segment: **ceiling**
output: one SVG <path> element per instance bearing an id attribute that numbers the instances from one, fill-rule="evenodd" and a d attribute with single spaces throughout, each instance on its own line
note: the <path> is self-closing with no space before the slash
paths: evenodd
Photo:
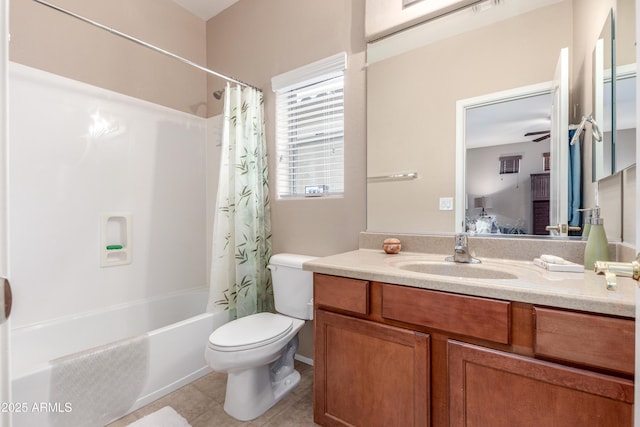
<path id="1" fill-rule="evenodd" d="M 206 21 L 218 14 L 238 1 L 239 0 L 173 0 L 173 1 L 189 11 L 193 14 L 201 18 Z"/>
<path id="2" fill-rule="evenodd" d="M 542 95 L 533 96 L 467 109 L 465 119 L 465 144 L 467 148 L 474 148 L 524 142 L 529 142 L 542 135 L 524 137 L 525 133 L 532 132 L 546 131 L 550 130 L 551 103 L 551 93 Z"/>

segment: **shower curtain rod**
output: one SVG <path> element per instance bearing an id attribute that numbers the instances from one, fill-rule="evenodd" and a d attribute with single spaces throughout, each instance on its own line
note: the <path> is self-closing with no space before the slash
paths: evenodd
<path id="1" fill-rule="evenodd" d="M 35 2 L 42 5 L 77 19 L 101 29 L 109 32 L 115 35 L 165 55 L 210 74 L 223 79 L 229 82 L 237 84 L 242 86 L 259 90 L 259 88 L 231 77 L 222 74 L 197 64 L 189 60 L 165 50 L 136 38 L 127 34 L 89 19 L 57 6 L 41 0 L 32 0 Z"/>

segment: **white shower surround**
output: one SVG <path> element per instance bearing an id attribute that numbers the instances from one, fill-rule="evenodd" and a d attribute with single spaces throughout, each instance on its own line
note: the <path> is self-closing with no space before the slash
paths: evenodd
<path id="1" fill-rule="evenodd" d="M 208 265 L 207 250 L 211 225 L 207 222 L 212 196 L 207 190 L 214 187 L 219 150 L 215 145 L 212 121 L 11 62 L 9 77 L 10 102 L 9 139 L 10 162 L 9 251 L 14 303 L 11 321 L 13 340 L 11 352 L 13 401 L 48 402 L 52 360 L 130 337 L 143 336 L 149 337 L 149 363 L 145 387 L 132 409 L 138 408 L 207 372 L 203 354 L 207 338 L 214 328 L 227 321 L 228 313 L 205 314 Z M 132 236 L 132 263 L 100 268 L 102 214 L 115 212 L 131 214 Z M 14 416 L 14 425 L 47 425 L 46 414 L 29 414 L 27 419 Z"/>
<path id="2" fill-rule="evenodd" d="M 12 328 L 127 302 L 206 285 L 208 265 L 207 254 L 206 156 L 207 120 L 134 98 L 17 64 L 11 62 L 9 79 L 10 97 L 10 275 L 14 289 L 14 309 L 12 315 Z M 132 264 L 100 268 L 100 224 L 102 213 L 129 212 L 132 216 Z"/>

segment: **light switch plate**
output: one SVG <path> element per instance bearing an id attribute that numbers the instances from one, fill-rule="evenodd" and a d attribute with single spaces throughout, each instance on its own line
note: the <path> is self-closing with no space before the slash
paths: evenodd
<path id="1" fill-rule="evenodd" d="M 439 209 L 442 210 L 453 210 L 453 197 L 441 197 L 439 200 Z"/>

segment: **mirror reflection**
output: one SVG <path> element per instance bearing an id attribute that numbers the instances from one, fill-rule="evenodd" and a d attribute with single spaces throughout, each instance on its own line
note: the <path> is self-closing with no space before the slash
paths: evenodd
<path id="1" fill-rule="evenodd" d="M 367 53 L 368 177 L 375 177 L 417 172 L 417 179 L 401 181 L 369 181 L 367 197 L 367 228 L 372 231 L 417 232 L 452 232 L 465 226 L 454 215 L 455 208 L 446 201 L 455 198 L 457 186 L 456 169 L 460 169 L 456 155 L 456 101 L 547 82 L 553 79 L 560 50 L 571 44 L 572 32 L 567 23 L 572 21 L 572 1 L 519 0 L 501 3 L 497 6 L 482 10 L 466 9 L 370 44 Z M 532 140 L 519 129 L 520 139 L 511 142 L 526 142 Z M 530 131 L 547 130 L 548 125 Z"/>
<path id="2" fill-rule="evenodd" d="M 627 168 L 635 163 L 636 155 L 636 115 L 635 98 L 636 92 L 635 25 L 635 0 L 618 0 L 615 18 L 615 72 L 616 76 L 615 85 L 615 135 L 613 143 L 612 169 L 614 173 Z"/>
<path id="3" fill-rule="evenodd" d="M 368 176 L 367 227 L 369 231 L 385 231 L 427 233 L 450 232 L 466 228 L 464 217 L 478 219 L 483 214 L 496 218 L 483 228 L 504 233 L 535 233 L 534 206 L 531 178 L 534 174 L 553 174 L 546 170 L 545 161 L 552 163 L 554 157 L 547 138 L 534 142 L 551 130 L 548 106 L 539 125 L 528 128 L 519 127 L 510 147 L 504 143 L 488 145 L 495 147 L 490 160 L 474 160 L 476 148 L 466 147 L 461 160 L 456 155 L 457 122 L 473 121 L 473 108 L 468 109 L 469 116 L 456 117 L 458 101 L 535 85 L 551 84 L 561 49 L 571 46 L 572 40 L 573 2 L 569 0 L 513 0 L 480 10 L 469 8 L 426 23 L 369 44 L 367 54 Z M 481 179 L 474 178 L 474 172 L 462 171 L 462 181 L 455 174 L 467 161 L 467 165 L 477 164 L 490 165 L 494 180 L 516 190 L 509 195 L 498 188 L 480 188 Z M 500 173 L 501 164 L 519 156 L 521 169 L 516 173 Z M 456 194 L 463 187 L 462 220 L 454 214 Z M 503 112 L 495 111 L 485 116 L 482 122 L 505 122 Z M 567 167 L 559 166 L 566 186 Z M 532 144 L 536 151 L 530 155 L 526 144 Z M 507 205 L 511 211 L 498 212 L 501 205 Z M 495 141 L 506 131 L 499 131 L 492 136 Z M 551 190 L 548 203 L 557 202 Z M 393 176 L 412 176 L 407 179 L 392 179 Z M 467 135 L 480 133 L 464 128 Z M 500 197 L 488 197 L 496 192 Z M 564 119 L 568 125 L 568 111 Z"/>
<path id="4" fill-rule="evenodd" d="M 635 60 L 635 5 L 633 0 L 619 0 L 617 4 L 617 12 L 611 11 L 595 45 L 593 55 L 593 69 L 594 89 L 593 93 L 594 117 L 603 129 L 603 144 L 592 142 L 592 181 L 598 181 L 635 164 L 635 132 L 636 127 L 635 106 L 636 67 Z"/>
<path id="5" fill-rule="evenodd" d="M 466 157 L 465 190 L 467 198 L 467 208 L 465 214 L 466 231 L 476 233 L 509 234 L 528 234 L 547 235 L 545 228 L 549 223 L 550 169 L 550 134 L 551 94 L 547 92 L 466 109 L 465 120 L 465 137 Z"/>
<path id="6" fill-rule="evenodd" d="M 613 10 L 611 10 L 602 28 L 593 50 L 593 116 L 602 132 L 602 142 L 591 139 L 592 148 L 592 181 L 597 181 L 611 175 L 613 170 L 614 156 L 613 148 L 615 129 L 614 111 L 615 95 L 615 84 L 612 77 L 613 69 L 613 51 L 614 47 L 613 34 Z"/>

